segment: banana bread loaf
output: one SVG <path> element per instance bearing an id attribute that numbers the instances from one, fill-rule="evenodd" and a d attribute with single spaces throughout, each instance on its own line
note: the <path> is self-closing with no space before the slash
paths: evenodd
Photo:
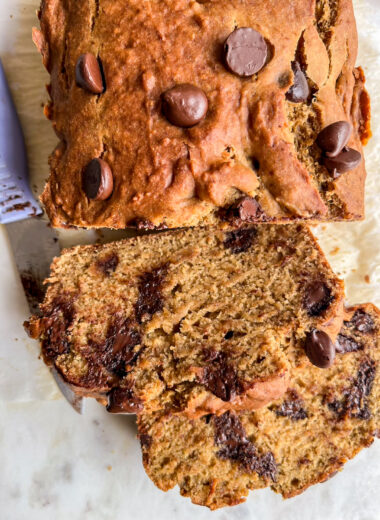
<path id="1" fill-rule="evenodd" d="M 44 112 L 52 120 L 60 142 L 50 159 L 51 171 L 42 199 L 53 226 L 124 228 L 131 225 L 142 229 L 189 226 L 238 226 L 247 222 L 282 222 L 292 220 L 352 220 L 362 218 L 365 172 L 361 143 L 369 139 L 369 102 L 362 70 L 354 68 L 357 52 L 357 36 L 351 0 L 255 0 L 163 0 L 154 2 L 102 0 L 42 0 L 40 15 L 41 30 L 34 29 L 34 40 L 42 54 L 44 63 L 51 75 L 50 101 Z"/>
<path id="2" fill-rule="evenodd" d="M 42 315 L 33 317 L 27 325 L 30 334 L 41 341 L 43 356 L 78 393 L 100 399 L 113 412 L 129 413 L 167 409 L 193 417 L 235 409 L 255 409 L 283 395 L 288 386 L 289 367 L 314 364 L 324 368 L 333 362 L 335 354 L 334 342 L 343 320 L 343 284 L 332 272 L 310 232 L 303 225 L 286 226 L 259 226 L 225 232 L 220 230 L 213 233 L 202 228 L 164 232 L 100 246 L 77 247 L 67 251 L 54 261 L 46 297 L 41 309 Z"/>
<path id="3" fill-rule="evenodd" d="M 259 410 L 239 415 L 230 410 L 220 416 L 212 415 L 190 420 L 183 416 L 159 413 L 138 415 L 138 422 L 145 469 L 155 484 L 164 491 L 178 485 L 182 495 L 190 497 L 193 502 L 213 509 L 242 502 L 250 490 L 270 485 L 273 490 L 288 498 L 300 493 L 313 484 L 327 480 L 340 470 L 345 462 L 353 457 L 363 448 L 369 446 L 380 431 L 380 313 L 372 304 L 348 309 L 343 327 L 336 342 L 337 358 L 334 365 L 324 371 L 312 366 L 294 369 L 290 388 L 283 398 Z"/>

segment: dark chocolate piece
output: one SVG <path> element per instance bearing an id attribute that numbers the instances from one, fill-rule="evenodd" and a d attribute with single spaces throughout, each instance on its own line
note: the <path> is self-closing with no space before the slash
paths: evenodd
<path id="1" fill-rule="evenodd" d="M 228 356 L 223 352 L 205 350 L 205 360 L 207 364 L 204 368 L 200 380 L 205 387 L 215 395 L 224 401 L 228 402 L 243 391 L 242 385 L 235 370 L 228 362 Z"/>
<path id="2" fill-rule="evenodd" d="M 309 315 L 310 316 L 319 316 L 324 311 L 328 308 L 332 300 L 331 291 L 323 281 L 316 280 L 312 282 L 306 287 L 305 291 L 304 304 Z"/>
<path id="3" fill-rule="evenodd" d="M 74 320 L 75 315 L 74 302 L 74 297 L 69 295 L 59 297 L 54 300 L 51 305 L 50 310 L 46 313 L 46 317 L 42 319 L 43 324 L 42 325 L 45 331 L 42 337 L 42 351 L 44 356 L 48 362 L 53 362 L 60 355 L 68 353 L 70 351 L 69 330 Z"/>
<path id="4" fill-rule="evenodd" d="M 224 45 L 224 57 L 227 68 L 233 73 L 242 77 L 249 77 L 261 70 L 264 66 L 266 62 L 268 54 L 268 47 L 266 42 L 262 35 L 254 29 L 247 27 L 243 27 L 234 30 L 227 38 Z"/>
<path id="5" fill-rule="evenodd" d="M 324 164 L 329 171 L 333 176 L 333 178 L 338 178 L 342 174 L 348 171 L 355 169 L 360 163 L 362 159 L 361 153 L 351 148 L 345 148 L 337 155 L 333 157 L 324 157 Z"/>
<path id="6" fill-rule="evenodd" d="M 121 378 L 125 376 L 127 370 L 127 366 L 135 362 L 143 347 L 141 334 L 136 323 L 129 318 L 125 318 L 117 316 L 109 327 L 106 339 L 104 343 L 100 345 L 93 344 L 93 347 L 95 352 L 96 362 L 101 363 L 105 368 Z M 137 345 L 141 348 L 136 349 Z"/>
<path id="7" fill-rule="evenodd" d="M 250 228 L 241 229 L 226 233 L 226 238 L 224 242 L 224 246 L 226 249 L 230 249 L 233 254 L 239 254 L 248 251 L 252 246 L 254 242 L 257 235 L 257 230 L 254 226 Z"/>
<path id="8" fill-rule="evenodd" d="M 106 257 L 100 258 L 96 261 L 96 266 L 98 270 L 106 276 L 110 276 L 115 271 L 117 267 L 119 262 L 119 258 L 116 252 L 110 252 Z"/>
<path id="9" fill-rule="evenodd" d="M 362 333 L 369 333 L 375 331 L 375 324 L 373 318 L 367 313 L 361 310 L 357 310 L 347 325 Z"/>
<path id="10" fill-rule="evenodd" d="M 348 122 L 344 121 L 339 121 L 329 125 L 322 130 L 319 134 L 317 138 L 317 143 L 320 148 L 326 153 L 326 156 L 332 158 L 337 156 L 343 149 L 347 144 L 349 140 L 350 136 L 352 132 L 352 127 Z"/>
<path id="11" fill-rule="evenodd" d="M 113 175 L 110 167 L 107 162 L 102 159 L 97 158 L 92 160 L 86 167 L 83 172 L 82 179 L 82 183 L 83 189 L 89 199 L 101 201 L 108 199 L 111 195 L 113 191 Z"/>
<path id="12" fill-rule="evenodd" d="M 323 331 L 315 329 L 313 331 L 308 333 L 305 343 L 305 352 L 311 363 L 320 368 L 328 368 L 333 364 L 335 357 L 335 348 L 329 336 Z"/>
<path id="13" fill-rule="evenodd" d="M 295 390 L 290 390 L 288 398 L 284 400 L 280 407 L 273 408 L 277 416 L 287 417 L 294 421 L 302 420 L 308 417 L 308 413 L 303 407 L 304 402 L 299 396 Z"/>
<path id="14" fill-rule="evenodd" d="M 363 345 L 358 343 L 354 339 L 349 337 L 342 334 L 338 334 L 336 342 L 335 345 L 335 349 L 337 353 L 342 354 L 359 351 L 359 350 L 363 350 Z"/>
<path id="15" fill-rule="evenodd" d="M 308 100 L 310 93 L 310 88 L 305 74 L 302 70 L 300 64 L 295 60 L 292 64 L 292 68 L 294 76 L 294 82 L 286 94 L 286 98 L 290 101 L 294 103 L 298 103 L 305 102 Z"/>
<path id="16" fill-rule="evenodd" d="M 142 411 L 143 407 L 142 401 L 133 394 L 133 390 L 129 387 L 124 388 L 114 388 L 108 395 L 108 401 L 107 410 L 109 413 L 122 414 L 136 414 Z"/>
<path id="17" fill-rule="evenodd" d="M 135 312 L 137 321 L 140 323 L 145 319 L 149 319 L 157 312 L 161 311 L 163 308 L 163 298 L 161 293 L 164 280 L 169 268 L 169 264 L 164 264 L 148 272 L 144 273 L 140 278 L 139 287 L 139 294 L 138 299 L 135 305 Z"/>
<path id="18" fill-rule="evenodd" d="M 77 62 L 75 71 L 76 81 L 77 85 L 91 93 L 96 94 L 100 94 L 104 92 L 104 87 L 102 73 L 98 59 L 92 53 L 85 53 L 80 56 Z"/>
<path id="19" fill-rule="evenodd" d="M 275 482 L 277 474 L 277 466 L 273 454 L 269 452 L 260 456 L 254 444 L 247 439 L 245 431 L 241 422 L 236 414 L 232 412 L 227 412 L 220 416 L 213 416 L 213 422 L 215 430 L 214 436 L 215 444 L 221 448 L 217 454 L 220 458 L 232 460 L 240 464 L 246 471 L 255 472 L 263 478 L 270 479 Z"/>
<path id="20" fill-rule="evenodd" d="M 166 91 L 162 96 L 162 109 L 165 116 L 173 125 L 186 128 L 194 126 L 203 120 L 206 116 L 208 109 L 208 100 L 206 95 L 202 89 L 190 84 L 180 84 Z"/>
<path id="21" fill-rule="evenodd" d="M 343 396 L 341 400 L 336 399 L 327 403 L 329 409 L 333 411 L 338 417 L 341 420 L 348 415 L 348 416 L 363 420 L 368 420 L 371 416 L 368 399 L 372 389 L 375 378 L 376 370 L 376 364 L 372 359 L 368 358 L 361 363 L 356 377 L 350 386 L 343 391 Z"/>

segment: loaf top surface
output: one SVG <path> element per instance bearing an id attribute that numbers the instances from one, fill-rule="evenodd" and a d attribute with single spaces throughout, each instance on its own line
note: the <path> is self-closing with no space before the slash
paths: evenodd
<path id="1" fill-rule="evenodd" d="M 246 221 L 338 220 L 362 218 L 365 170 L 361 144 L 369 138 L 369 102 L 361 69 L 354 69 L 357 51 L 357 36 L 351 0 L 293 0 L 280 3 L 276 0 L 173 0 L 116 2 L 112 0 L 43 0 L 40 12 L 41 31 L 34 29 L 34 38 L 51 77 L 50 95 L 52 100 L 45 111 L 52 120 L 60 142 L 50 159 L 51 171 L 42 199 L 53 225 L 64 226 L 124 228 L 131 225 L 141 228 L 239 224 Z M 326 144 L 316 143 L 319 133 L 328 125 L 342 121 L 349 124 L 345 137 L 335 131 L 332 136 L 338 147 L 339 157 L 327 157 Z"/>
<path id="2" fill-rule="evenodd" d="M 302 225 L 278 226 L 270 225 L 224 232 L 220 230 L 214 233 L 202 228 L 165 232 L 99 246 L 80 246 L 67 251 L 54 261 L 45 300 L 41 307 L 41 315 L 31 319 L 27 327 L 32 336 L 40 339 L 44 360 L 57 370 L 76 392 L 104 400 L 110 412 L 125 413 L 168 409 L 194 416 L 231 409 L 255 409 L 281 396 L 287 389 L 290 365 L 310 364 L 302 345 L 314 329 L 318 329 L 328 342 L 334 341 L 343 321 L 343 285 L 331 270 L 310 232 Z"/>

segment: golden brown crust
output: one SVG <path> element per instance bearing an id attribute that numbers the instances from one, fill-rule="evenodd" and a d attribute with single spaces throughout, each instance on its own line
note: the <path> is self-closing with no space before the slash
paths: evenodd
<path id="1" fill-rule="evenodd" d="M 260 220 L 285 221 L 294 219 L 323 220 L 359 219 L 363 217 L 364 162 L 354 170 L 343 175 L 334 184 L 316 156 L 305 162 L 301 155 L 311 146 L 304 140 L 299 151 L 289 124 L 289 111 L 295 107 L 284 97 L 294 79 L 290 64 L 296 56 L 304 63 L 314 95 L 314 103 L 300 103 L 316 123 L 311 132 L 313 141 L 322 127 L 339 119 L 350 120 L 355 130 L 349 145 L 361 152 L 360 135 L 364 143 L 368 137 L 367 124 L 356 124 L 357 110 L 351 111 L 354 94 L 354 66 L 357 50 L 357 38 L 351 0 L 299 0 L 279 6 L 275 1 L 220 1 L 165 0 L 142 7 L 140 0 L 131 0 L 126 5 L 112 0 L 77 2 L 73 0 L 43 0 L 40 14 L 41 32 L 34 30 L 34 39 L 51 74 L 51 105 L 48 111 L 62 144 L 50 159 L 51 175 L 42 199 L 53 225 L 121 228 L 136 224 L 136 220 L 171 227 L 194 225 L 221 225 L 218 208 L 230 206 L 242 193 L 256 198 L 261 206 Z M 235 26 L 252 26 L 266 38 L 270 49 L 269 63 L 251 79 L 242 79 L 228 72 L 220 57 L 221 45 Z M 184 129 L 170 125 L 160 112 L 160 95 L 176 83 L 194 83 L 207 93 L 210 108 L 205 120 L 194 128 Z M 110 164 L 114 177 L 114 193 L 108 201 L 90 201 L 81 190 L 81 173 L 87 162 L 100 156 Z M 99 98 L 75 86 L 75 63 L 84 51 L 100 56 L 108 89 Z M 286 38 L 282 37 L 284 22 L 286 26 Z"/>

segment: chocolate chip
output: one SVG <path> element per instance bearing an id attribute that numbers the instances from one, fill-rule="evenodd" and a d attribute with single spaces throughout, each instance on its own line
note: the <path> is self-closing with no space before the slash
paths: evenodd
<path id="1" fill-rule="evenodd" d="M 206 116 L 208 109 L 208 100 L 206 95 L 202 89 L 190 84 L 180 84 L 166 91 L 162 96 L 162 109 L 165 116 L 173 125 L 180 127 L 191 127 L 202 121 Z"/>
<path id="2" fill-rule="evenodd" d="M 333 364 L 335 357 L 335 348 L 329 336 L 323 331 L 315 329 L 313 331 L 308 333 L 305 342 L 305 352 L 311 363 L 320 368 L 328 368 Z"/>
<path id="3" fill-rule="evenodd" d="M 362 345 L 358 343 L 353 339 L 346 336 L 342 334 L 338 334 L 336 342 L 335 345 L 335 349 L 337 353 L 342 354 L 359 351 L 359 350 L 363 350 L 363 345 Z"/>
<path id="4" fill-rule="evenodd" d="M 257 200 L 248 196 L 245 196 L 238 199 L 235 203 L 228 207 L 219 209 L 219 215 L 222 220 L 229 222 L 232 226 L 239 227 L 246 223 L 266 220 L 265 216 Z"/>
<path id="5" fill-rule="evenodd" d="M 327 403 L 329 409 L 333 411 L 337 415 L 340 420 L 344 419 L 347 415 L 363 420 L 368 420 L 371 416 L 368 399 L 372 389 L 376 373 L 376 363 L 371 359 L 366 359 L 360 364 L 356 378 L 352 382 L 351 386 L 345 389 L 341 400 L 336 399 Z"/>
<path id="6" fill-rule="evenodd" d="M 344 121 L 339 121 L 325 127 L 319 134 L 316 141 L 319 147 L 325 152 L 327 157 L 335 157 L 341 152 L 348 142 L 352 131 L 352 127 L 348 122 Z"/>
<path id="7" fill-rule="evenodd" d="M 295 60 L 292 64 L 292 68 L 294 75 L 294 82 L 286 94 L 286 98 L 290 101 L 294 103 L 298 103 L 305 102 L 308 100 L 310 94 L 310 90 L 306 76 L 302 70 L 300 64 Z"/>
<path id="8" fill-rule="evenodd" d="M 235 207 L 238 218 L 243 222 L 250 222 L 254 221 L 258 213 L 260 208 L 258 202 L 254 198 L 248 197 L 244 197 L 239 199 Z"/>
<path id="9" fill-rule="evenodd" d="M 367 333 L 375 331 L 375 324 L 373 318 L 367 313 L 361 310 L 357 310 L 353 316 L 351 320 L 347 325 L 354 328 L 358 331 L 362 333 Z"/>
<path id="10" fill-rule="evenodd" d="M 239 254 L 248 251 L 252 246 L 257 235 L 257 229 L 253 227 L 251 228 L 241 229 L 227 233 L 226 238 L 224 242 L 224 246 L 226 249 L 230 249 L 233 254 Z"/>
<path id="11" fill-rule="evenodd" d="M 307 311 L 309 316 L 317 316 L 319 315 L 328 308 L 332 300 L 331 291 L 324 282 L 320 281 L 313 281 L 306 287 L 304 301 L 304 305 Z"/>
<path id="12" fill-rule="evenodd" d="M 259 455 L 255 446 L 247 439 L 245 431 L 241 422 L 236 414 L 231 412 L 227 412 L 218 417 L 214 415 L 213 422 L 215 431 L 214 438 L 215 444 L 221 448 L 217 454 L 221 459 L 237 461 L 246 471 L 252 472 L 254 471 L 260 476 L 266 478 L 271 478 L 275 483 L 277 472 L 277 466 L 273 454 L 269 452 L 263 455 Z"/>
<path id="13" fill-rule="evenodd" d="M 92 160 L 86 167 L 83 172 L 82 181 L 83 189 L 88 198 L 96 200 L 106 200 L 111 196 L 113 189 L 113 177 L 111 169 L 107 162 L 102 159 L 97 158 Z"/>
<path id="14" fill-rule="evenodd" d="M 338 178 L 342 174 L 346 172 L 354 169 L 361 163 L 362 157 L 360 152 L 350 148 L 346 148 L 337 155 L 333 157 L 324 157 L 323 161 L 326 168 L 333 174 L 333 178 Z"/>
<path id="15" fill-rule="evenodd" d="M 157 224 L 158 225 L 153 224 L 150 220 L 142 218 L 137 218 L 135 219 L 134 219 L 128 223 L 128 227 L 135 228 L 136 228 L 140 231 L 153 231 L 153 230 L 157 231 L 164 230 L 168 229 L 168 227 L 165 223 Z"/>
<path id="16" fill-rule="evenodd" d="M 249 77 L 261 70 L 266 62 L 268 54 L 268 47 L 264 39 L 260 33 L 253 29 L 248 27 L 242 27 L 234 30 L 227 38 L 224 45 L 224 57 L 226 65 L 231 72 L 242 77 Z"/>
<path id="17" fill-rule="evenodd" d="M 233 367 L 229 364 L 227 355 L 223 352 L 219 351 L 206 350 L 204 354 L 207 365 L 203 370 L 202 376 L 200 378 L 201 383 L 210 391 L 215 395 L 224 401 L 228 402 L 243 391 L 243 389 L 236 372 Z"/>
<path id="18" fill-rule="evenodd" d="M 119 258 L 117 254 L 114 252 L 110 252 L 107 256 L 100 258 L 96 261 L 96 268 L 102 273 L 106 276 L 110 276 L 115 271 L 117 267 L 119 262 Z"/>
<path id="19" fill-rule="evenodd" d="M 289 397 L 285 400 L 280 407 L 276 407 L 274 410 L 277 416 L 288 417 L 293 421 L 303 420 L 308 417 L 308 413 L 303 407 L 304 402 L 298 395 L 296 391 L 292 390 L 289 393 Z"/>
<path id="20" fill-rule="evenodd" d="M 169 264 L 164 264 L 150 271 L 145 273 L 140 277 L 139 287 L 139 295 L 135 307 L 135 314 L 138 321 L 140 324 L 146 318 L 150 319 L 155 313 L 161 311 L 163 308 L 163 298 L 161 293 L 164 280 L 169 268 Z"/>
<path id="21" fill-rule="evenodd" d="M 86 90 L 94 94 L 100 94 L 104 92 L 104 87 L 102 74 L 100 65 L 98 59 L 94 55 L 90 53 L 86 53 L 81 55 L 78 60 L 76 66 L 75 72 L 77 85 Z"/>
<path id="22" fill-rule="evenodd" d="M 122 414 L 136 414 L 143 410 L 143 404 L 141 400 L 135 396 L 131 387 L 127 387 L 125 388 L 114 388 L 108 395 L 108 401 L 107 410 L 109 413 Z"/>
<path id="23" fill-rule="evenodd" d="M 232 448 L 239 444 L 246 442 L 247 440 L 245 431 L 241 422 L 235 413 L 231 412 L 227 412 L 220 416 L 214 416 L 215 438 L 215 443 L 219 446 L 229 446 Z"/>

